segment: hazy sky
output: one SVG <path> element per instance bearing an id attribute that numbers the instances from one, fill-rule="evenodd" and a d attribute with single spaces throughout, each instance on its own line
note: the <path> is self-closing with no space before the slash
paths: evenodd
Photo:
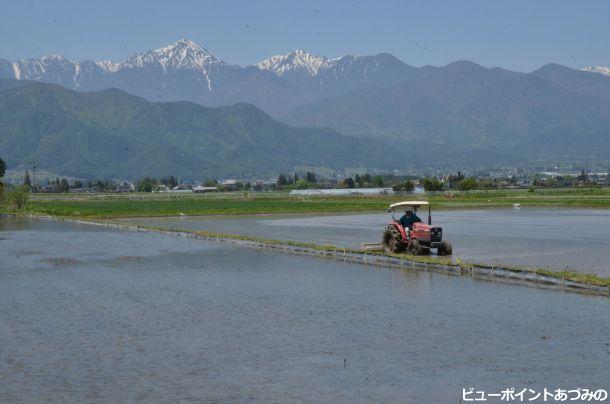
<path id="1" fill-rule="evenodd" d="M 574 67 L 589 65 L 610 65 L 610 0 L 567 1 L 536 0 L 516 1 L 482 0 L 427 1 L 338 1 L 279 1 L 153 1 L 107 0 L 94 2 L 81 0 L 45 1 L 3 1 L 0 7 L 0 58 L 15 59 L 39 56 L 50 53 L 61 53 L 73 60 L 120 60 L 133 53 L 163 46 L 183 37 L 194 40 L 228 62 L 243 65 L 253 64 L 271 55 L 285 53 L 298 48 L 314 54 L 334 57 L 346 54 L 373 54 L 388 51 L 411 65 L 442 65 L 458 60 L 471 60 L 486 66 L 499 66 L 527 72 L 551 61 Z"/>

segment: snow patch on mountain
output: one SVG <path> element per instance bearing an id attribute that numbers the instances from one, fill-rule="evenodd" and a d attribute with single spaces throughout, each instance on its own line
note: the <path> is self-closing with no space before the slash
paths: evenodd
<path id="1" fill-rule="evenodd" d="M 610 69 L 609 67 L 601 66 L 590 66 L 580 69 L 583 71 L 601 74 L 606 76 L 610 76 Z"/>
<path id="2" fill-rule="evenodd" d="M 41 80 L 47 81 L 52 80 L 62 84 L 68 84 L 69 79 L 74 76 L 76 70 L 75 63 L 58 54 L 54 54 L 35 59 L 26 59 L 12 63 L 14 75 L 18 79 Z"/>
<path id="3" fill-rule="evenodd" d="M 262 70 L 268 70 L 274 73 L 278 76 L 282 76 L 290 71 L 301 71 L 305 72 L 311 76 L 317 75 L 321 70 L 330 68 L 336 64 L 340 59 L 330 59 L 312 55 L 302 50 L 297 50 L 284 55 L 277 55 L 262 61 L 255 66 Z"/>
<path id="4" fill-rule="evenodd" d="M 160 67 L 164 72 L 173 71 L 181 69 L 191 69 L 198 70 L 205 74 L 207 74 L 212 66 L 217 65 L 226 65 L 226 63 L 219 59 L 209 51 L 193 41 L 186 39 L 181 39 L 173 44 L 157 49 L 134 55 L 127 60 L 119 63 L 116 69 L 119 70 L 127 68 L 141 68 L 149 66 Z"/>
<path id="5" fill-rule="evenodd" d="M 13 70 L 13 72 L 15 79 L 20 80 L 22 75 L 21 72 L 21 70 L 18 63 L 14 62 L 11 63 Z"/>
<path id="6" fill-rule="evenodd" d="M 96 65 L 106 72 L 111 73 L 115 73 L 119 68 L 119 63 L 115 63 L 111 61 L 107 60 L 103 60 L 101 61 L 95 62 L 95 66 Z"/>

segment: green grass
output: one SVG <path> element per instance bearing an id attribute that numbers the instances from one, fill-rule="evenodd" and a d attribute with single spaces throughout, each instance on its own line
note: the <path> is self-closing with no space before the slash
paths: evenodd
<path id="1" fill-rule="evenodd" d="M 600 286 L 605 286 L 610 288 L 610 278 L 602 278 L 595 274 L 574 272 L 569 270 L 557 271 L 549 269 L 540 268 L 535 270 L 536 273 L 557 278 L 574 281 L 582 283 Z"/>
<path id="2" fill-rule="evenodd" d="M 532 193 L 522 190 L 499 190 L 445 193 L 425 195 L 363 197 L 350 196 L 332 197 L 312 197 L 304 198 L 286 197 L 239 199 L 211 199 L 197 198 L 166 200 L 105 200 L 33 201 L 28 204 L 28 211 L 32 213 L 68 217 L 105 218 L 122 217 L 171 216 L 181 213 L 188 215 L 243 214 L 272 213 L 303 213 L 384 211 L 390 203 L 408 199 L 427 199 L 432 203 L 433 209 L 449 209 L 511 207 L 516 202 L 525 207 L 575 207 L 610 208 L 610 190 L 603 188 L 590 188 L 588 189 L 538 190 Z"/>
<path id="3" fill-rule="evenodd" d="M 188 215 L 241 214 L 276 213 L 342 212 L 382 210 L 387 206 L 387 202 L 378 200 L 324 200 L 315 198 L 306 200 L 292 199 L 260 200 L 187 200 L 165 201 L 69 201 L 35 202 L 31 203 L 28 208 L 29 212 L 61 216 L 111 218 L 115 217 L 160 216 L 171 216 L 180 213 Z"/>
<path id="4" fill-rule="evenodd" d="M 538 206 L 577 207 L 587 207 L 610 208 L 610 189 L 604 188 L 567 188 L 563 189 L 536 190 L 532 193 L 525 190 L 498 190 L 463 192 L 448 192 L 432 195 L 429 199 L 438 208 L 448 208 L 493 207 L 504 206 L 509 207 L 516 203 L 526 206 L 534 207 Z"/>

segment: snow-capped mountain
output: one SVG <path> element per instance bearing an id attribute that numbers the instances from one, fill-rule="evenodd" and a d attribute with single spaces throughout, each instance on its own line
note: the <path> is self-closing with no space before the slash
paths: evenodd
<path id="1" fill-rule="evenodd" d="M 329 58 L 313 55 L 301 50 L 297 50 L 284 55 L 277 55 L 258 63 L 255 67 L 269 72 L 289 83 L 291 87 L 297 88 L 304 101 L 311 101 L 343 94 L 365 87 L 393 85 L 408 79 L 414 74 L 417 69 L 407 65 L 390 54 L 382 54 L 371 56 L 360 56 L 348 55 L 336 58 Z"/>
<path id="2" fill-rule="evenodd" d="M 76 64 L 60 55 L 48 55 L 37 59 L 28 59 L 12 63 L 14 78 L 19 79 L 23 79 L 54 82 L 60 84 L 68 86 L 72 85 L 76 71 Z"/>
<path id="3" fill-rule="evenodd" d="M 164 72 L 168 72 L 183 69 L 191 69 L 200 71 L 204 76 L 210 70 L 217 66 L 226 66 L 227 64 L 218 58 L 209 51 L 193 41 L 186 39 L 182 39 L 172 44 L 158 49 L 132 55 L 129 59 L 118 64 L 116 68 L 117 70 L 149 67 L 158 68 Z"/>
<path id="4" fill-rule="evenodd" d="M 274 56 L 253 66 L 242 67 L 226 63 L 204 47 L 189 39 L 181 39 L 167 46 L 136 54 L 123 61 L 72 61 L 60 55 L 50 55 L 39 58 L 16 61 L 0 60 L 0 77 L 48 82 L 83 91 L 118 88 L 153 101 L 171 101 L 184 100 L 212 106 L 241 102 L 253 103 L 274 116 L 280 116 L 298 105 L 326 97 L 343 94 L 366 86 L 382 86 L 391 85 L 409 78 L 414 69 L 389 54 L 382 54 L 374 56 L 345 56 L 334 59 L 312 55 L 302 50 L 297 50 L 284 55 Z"/>
<path id="5" fill-rule="evenodd" d="M 276 55 L 260 62 L 256 65 L 259 69 L 271 71 L 278 76 L 282 76 L 288 72 L 303 72 L 311 76 L 317 75 L 321 69 L 331 68 L 338 59 L 330 59 L 323 57 L 314 56 L 302 50 L 297 50 L 284 55 Z"/>
<path id="6" fill-rule="evenodd" d="M 610 69 L 609 67 L 599 66 L 590 66 L 580 69 L 583 71 L 601 74 L 606 76 L 610 76 Z"/>
<path id="7" fill-rule="evenodd" d="M 181 39 L 173 44 L 157 49 L 133 55 L 126 60 L 117 63 L 107 60 L 96 62 L 89 61 L 75 62 L 67 59 L 61 55 L 52 55 L 12 62 L 12 79 L 44 81 L 63 85 L 75 89 L 90 86 L 86 82 L 91 76 L 108 75 L 115 74 L 125 70 L 135 70 L 142 69 L 159 71 L 166 74 L 182 70 L 194 70 L 198 72 L 209 81 L 209 73 L 231 67 L 204 48 L 192 41 L 185 39 Z"/>
<path id="8" fill-rule="evenodd" d="M 392 67 L 402 71 L 393 72 L 400 77 L 409 71 L 415 70 L 391 55 L 387 54 L 381 54 L 373 56 L 360 56 L 348 55 L 332 59 L 324 57 L 312 55 L 302 50 L 296 50 L 284 55 L 276 55 L 261 62 L 256 65 L 259 69 L 269 71 L 280 77 L 285 77 L 291 74 L 302 73 L 309 77 L 318 77 L 327 80 L 339 80 L 347 74 L 357 74 L 362 82 L 379 80 L 381 77 L 375 77 L 381 70 L 386 75 L 388 68 Z M 392 82 L 396 77 L 388 77 Z"/>
<path id="9" fill-rule="evenodd" d="M 85 91 L 118 88 L 152 101 L 190 101 L 209 106 L 218 106 L 241 102 L 252 103 L 275 117 L 282 116 L 300 105 L 370 87 L 388 88 L 415 78 L 424 79 L 434 68 L 429 66 L 421 68 L 411 67 L 390 54 L 385 53 L 369 56 L 348 55 L 334 58 L 313 55 L 303 50 L 296 50 L 286 54 L 273 56 L 254 65 L 243 67 L 226 63 L 204 47 L 189 39 L 181 39 L 167 46 L 135 54 L 123 61 L 72 61 L 60 55 L 50 55 L 37 58 L 14 61 L 0 59 L 0 78 L 42 81 L 61 85 L 74 90 Z M 594 92 L 605 99 L 610 98 L 610 94 L 606 89 L 610 84 L 610 68 L 598 66 L 587 67 L 581 70 L 600 74 L 588 75 L 576 70 L 560 66 L 559 70 L 548 66 L 533 73 L 576 91 Z M 580 77 L 572 73 L 578 73 L 588 77 Z"/>

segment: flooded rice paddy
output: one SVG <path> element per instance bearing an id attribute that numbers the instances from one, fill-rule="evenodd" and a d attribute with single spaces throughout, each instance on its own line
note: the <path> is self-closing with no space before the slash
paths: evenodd
<path id="1" fill-rule="evenodd" d="M 568 268 L 579 271 L 595 273 L 610 278 L 610 211 L 586 209 L 523 209 L 463 210 L 433 212 L 433 223 L 443 227 L 444 236 L 452 242 L 454 249 L 454 257 L 478 263 L 518 265 L 559 269 Z M 126 219 L 126 222 L 180 229 L 193 229 L 264 237 L 268 238 L 335 245 L 341 247 L 359 248 L 363 242 L 379 242 L 384 227 L 392 215 L 387 213 L 372 214 L 314 215 L 268 215 L 217 217 L 146 218 Z M 426 220 L 423 210 L 420 214 L 422 220 Z"/>
<path id="2" fill-rule="evenodd" d="M 459 402 L 462 387 L 498 391 L 503 388 L 607 388 L 610 377 L 610 298 L 595 297 L 478 281 L 473 279 L 426 272 L 379 268 L 283 254 L 226 244 L 147 233 L 112 231 L 86 225 L 22 219 L 0 219 L 0 401 L 37 402 L 62 401 L 134 402 L 236 401 L 377 402 Z"/>

